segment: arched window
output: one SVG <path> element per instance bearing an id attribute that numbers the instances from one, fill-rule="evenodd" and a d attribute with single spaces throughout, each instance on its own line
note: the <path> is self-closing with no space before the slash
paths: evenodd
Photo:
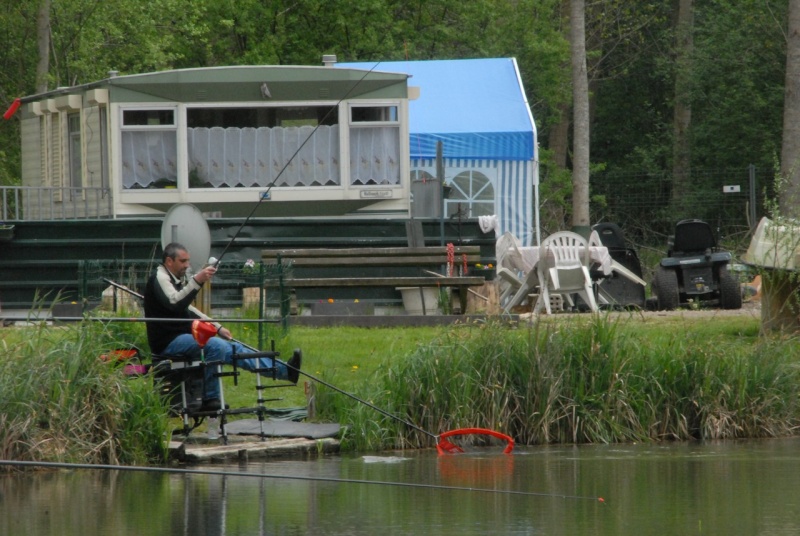
<path id="1" fill-rule="evenodd" d="M 491 215 L 495 213 L 495 196 L 494 187 L 490 179 L 479 171 L 472 170 L 460 172 L 448 184 L 451 188 L 446 201 L 448 215 L 456 214 L 461 209 L 463 217 L 472 218 L 477 218 L 481 216 Z"/>

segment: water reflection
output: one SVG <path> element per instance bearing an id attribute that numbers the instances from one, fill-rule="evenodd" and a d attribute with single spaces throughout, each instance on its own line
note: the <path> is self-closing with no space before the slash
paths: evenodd
<path id="1" fill-rule="evenodd" d="M 131 535 L 164 534 L 218 535 L 307 534 L 417 534 L 434 531 L 441 534 L 634 535 L 737 534 L 779 535 L 800 533 L 800 499 L 794 491 L 800 471 L 800 439 L 704 444 L 630 445 L 516 448 L 513 455 L 466 455 L 439 457 L 434 451 L 335 456 L 309 461 L 267 461 L 248 464 L 193 468 L 219 471 L 227 474 L 174 474 L 119 471 L 65 470 L 0 476 L 0 535 Z"/>

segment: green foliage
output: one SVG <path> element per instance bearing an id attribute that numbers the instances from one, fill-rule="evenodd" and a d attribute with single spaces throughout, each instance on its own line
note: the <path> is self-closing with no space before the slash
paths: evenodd
<path id="1" fill-rule="evenodd" d="M 606 162 L 612 171 L 626 170 L 649 171 L 662 170 L 670 165 L 672 142 L 672 112 L 670 103 L 672 91 L 673 63 L 670 55 L 672 50 L 671 5 L 667 3 L 646 2 L 643 10 L 623 10 L 623 26 L 593 46 L 606 48 L 614 47 L 614 51 L 594 67 L 594 78 L 602 80 L 593 86 L 596 106 L 592 124 L 592 156 L 594 160 Z M 615 21 L 613 17 L 603 20 L 604 13 L 595 15 L 601 19 L 593 23 L 609 30 Z"/>
<path id="2" fill-rule="evenodd" d="M 571 219 L 572 207 L 571 201 L 572 185 L 572 172 L 555 164 L 552 151 L 545 149 L 540 149 L 540 223 L 543 235 L 567 228 Z"/>
<path id="3" fill-rule="evenodd" d="M 166 458 L 166 438 L 169 431 L 166 408 L 149 381 L 125 377 L 121 366 L 113 360 L 103 360 L 100 356 L 118 348 L 127 348 L 126 341 L 119 340 L 100 323 L 79 323 L 57 328 L 42 325 L 22 329 L 18 337 L 6 336 L 0 349 L 0 413 L 0 455 L 6 459 L 33 460 L 85 463 L 133 464 L 151 461 L 163 462 Z"/>
<path id="4" fill-rule="evenodd" d="M 568 118 L 571 96 L 566 4 L 558 0 L 501 0 L 402 2 L 398 0 L 311 0 L 262 2 L 255 0 L 220 2 L 213 0 L 121 0 L 105 3 L 86 0 L 59 0 L 52 2 L 49 88 L 86 83 L 105 78 L 110 69 L 126 74 L 189 67 L 250 64 L 319 65 L 323 54 L 336 53 L 341 61 L 371 61 L 514 56 L 518 61 L 523 83 L 538 126 L 541 148 L 546 148 L 550 128 Z M 715 1 L 695 4 L 694 54 L 687 66 L 692 72 L 692 163 L 694 167 L 741 168 L 751 163 L 767 169 L 780 146 L 787 0 L 729 2 Z M 606 164 L 609 171 L 661 172 L 671 168 L 674 77 L 677 71 L 673 23 L 675 3 L 648 1 L 636 3 L 615 0 L 587 5 L 587 45 L 593 102 L 591 158 Z M 0 23 L 5 45 L 0 52 L 0 102 L 7 105 L 17 96 L 31 95 L 35 90 L 37 0 L 18 0 L 0 12 Z M 19 179 L 19 124 L 13 120 L 0 129 L 3 149 L 0 184 L 16 184 Z M 553 219 L 567 221 L 562 209 L 554 211 Z M 560 178 L 553 190 L 562 188 Z"/>
<path id="5" fill-rule="evenodd" d="M 693 61 L 694 94 L 693 101 L 693 164 L 703 167 L 732 167 L 752 163 L 765 170 L 771 167 L 773 155 L 780 153 L 786 50 L 786 43 L 783 33 L 784 19 L 788 9 L 786 0 L 763 2 L 750 1 L 731 3 L 718 0 L 706 3 L 697 3 L 696 16 L 695 57 Z"/>
<path id="6" fill-rule="evenodd" d="M 100 3 L 83 0 L 59 0 L 53 2 L 51 17 L 53 52 L 51 67 L 52 87 L 85 83 L 107 77 L 108 70 L 115 70 L 127 74 L 164 70 L 180 64 L 188 51 L 202 44 L 202 34 L 206 26 L 204 2 L 199 0 L 189 2 L 178 0 L 150 0 L 146 2 L 126 1 Z"/>

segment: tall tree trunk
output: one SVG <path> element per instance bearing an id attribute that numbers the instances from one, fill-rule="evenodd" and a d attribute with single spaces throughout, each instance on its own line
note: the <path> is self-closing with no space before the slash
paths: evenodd
<path id="1" fill-rule="evenodd" d="M 565 169 L 567 165 L 567 157 L 569 145 L 570 110 L 568 104 L 564 104 L 559 107 L 560 115 L 560 120 L 551 127 L 548 138 L 548 148 L 552 151 L 554 164 L 561 168 Z"/>
<path id="2" fill-rule="evenodd" d="M 785 79 L 781 163 L 781 177 L 785 183 L 779 188 L 779 203 L 780 215 L 784 217 L 797 218 L 800 213 L 798 193 L 800 192 L 800 0 L 790 0 L 788 10 L 788 36 Z M 765 271 L 762 277 L 762 311 L 761 324 L 764 331 L 777 330 L 796 333 L 800 330 L 799 300 L 800 292 L 796 275 L 784 270 Z"/>
<path id="3" fill-rule="evenodd" d="M 50 18 L 51 0 L 40 0 L 39 11 L 37 17 L 37 31 L 38 59 L 36 71 L 36 93 L 45 93 L 48 89 L 49 59 L 50 43 Z"/>
<path id="4" fill-rule="evenodd" d="M 588 233 L 590 223 L 589 214 L 589 173 L 590 151 L 589 98 L 585 40 L 585 0 L 571 0 L 570 27 L 571 56 L 573 95 L 573 217 L 572 226 L 576 231 Z"/>
<path id="5" fill-rule="evenodd" d="M 674 91 L 674 105 L 673 128 L 674 133 L 673 148 L 673 180 L 672 203 L 673 207 L 680 208 L 682 199 L 690 186 L 691 168 L 690 128 L 692 111 L 691 102 L 691 69 L 693 50 L 693 0 L 679 0 L 676 28 L 676 71 Z"/>
<path id="6" fill-rule="evenodd" d="M 779 194 L 779 206 L 783 216 L 797 218 L 800 214 L 800 146 L 800 0 L 790 0 L 788 12 L 788 36 L 786 66 L 781 159 L 781 176 L 785 183 Z"/>

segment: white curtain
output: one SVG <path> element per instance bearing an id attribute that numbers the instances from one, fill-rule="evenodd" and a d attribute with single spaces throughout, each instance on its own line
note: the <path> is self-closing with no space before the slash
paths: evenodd
<path id="1" fill-rule="evenodd" d="M 200 181 L 214 187 L 266 187 L 276 181 L 274 186 L 323 186 L 341 184 L 338 162 L 339 146 L 338 126 L 321 125 L 315 130 L 313 126 L 263 128 L 189 128 L 187 140 L 190 174 L 195 174 Z"/>
<path id="2" fill-rule="evenodd" d="M 339 129 L 337 125 L 322 125 L 316 128 L 311 126 L 263 128 L 189 128 L 187 132 L 187 145 L 190 182 L 191 186 L 226 187 L 267 187 L 274 182 L 275 186 L 340 186 L 341 182 L 338 157 L 340 151 Z M 177 182 L 177 140 L 175 131 L 124 131 L 122 137 L 123 184 L 125 188 L 147 188 L 160 179 Z M 363 127 L 351 129 L 351 185 L 394 185 L 400 183 L 399 144 L 399 129 L 395 127 Z"/>
<path id="3" fill-rule="evenodd" d="M 351 184 L 356 185 L 379 184 L 400 184 L 399 147 L 399 127 L 362 127 L 350 129 L 351 178 Z"/>
<path id="4" fill-rule="evenodd" d="M 123 170 L 123 188 L 146 188 L 157 181 L 162 180 L 177 184 L 177 148 L 176 131 L 122 131 L 122 139 L 121 154 Z"/>

